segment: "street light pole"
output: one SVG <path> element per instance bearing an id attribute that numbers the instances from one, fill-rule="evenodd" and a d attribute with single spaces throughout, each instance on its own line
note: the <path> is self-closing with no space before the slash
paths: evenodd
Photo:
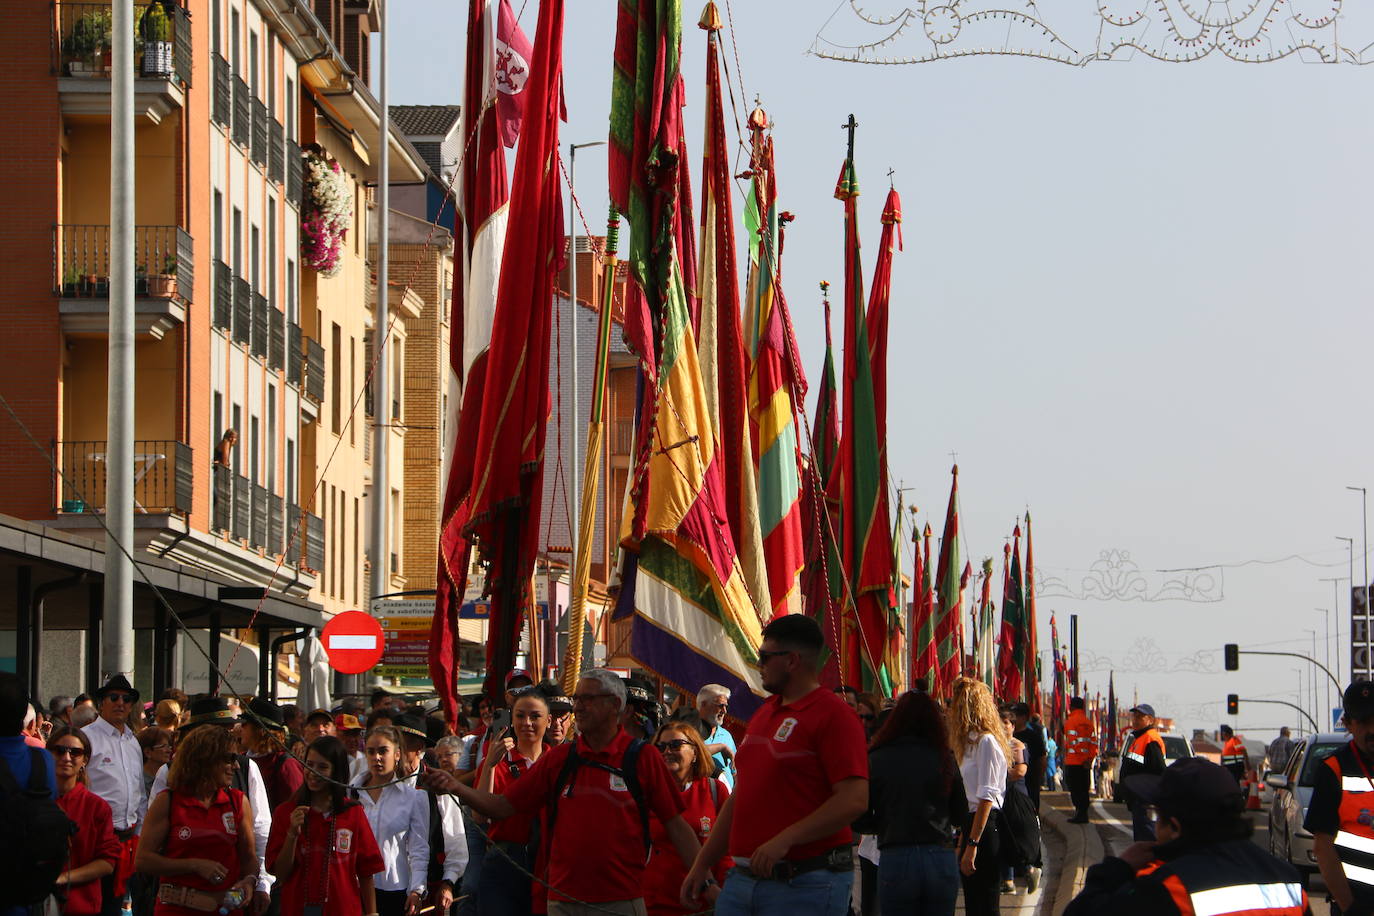
<path id="1" fill-rule="evenodd" d="M 605 145 L 606 141 L 592 141 L 578 144 L 570 144 L 569 171 L 570 200 L 569 205 L 569 218 L 570 222 L 568 270 L 569 274 L 570 324 L 570 415 L 572 420 L 569 426 L 569 473 L 575 475 L 579 473 L 582 464 L 578 461 L 579 397 L 580 376 L 578 372 L 578 300 L 577 295 L 578 275 L 576 178 L 575 163 L 577 149 Z M 580 484 L 575 481 L 575 485 L 568 487 L 570 517 L 570 546 L 573 558 L 577 556 L 581 497 Z"/>
<path id="2" fill-rule="evenodd" d="M 1363 569 L 1362 588 L 1366 590 L 1365 597 L 1365 610 L 1367 615 L 1370 609 L 1367 591 L 1369 581 L 1368 558 L 1369 553 L 1368 542 L 1367 509 L 1367 489 L 1363 487 L 1347 486 L 1346 490 L 1358 491 L 1362 498 L 1362 548 L 1364 556 L 1363 563 Z"/>
<path id="3" fill-rule="evenodd" d="M 1322 608 L 1314 608 L 1324 614 L 1326 636 L 1325 634 L 1325 646 L 1326 664 L 1329 669 L 1331 666 L 1331 648 L 1330 613 L 1328 609 Z M 1324 685 L 1324 692 L 1326 701 L 1323 711 L 1323 721 L 1324 723 L 1327 712 L 1331 707 L 1331 699 L 1330 684 L 1328 680 Z"/>

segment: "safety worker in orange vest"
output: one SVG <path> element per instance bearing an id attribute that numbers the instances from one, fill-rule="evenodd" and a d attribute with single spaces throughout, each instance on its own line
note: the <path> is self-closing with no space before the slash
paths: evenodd
<path id="1" fill-rule="evenodd" d="M 1245 798 L 1237 783 L 1221 766 L 1201 758 L 1187 758 L 1167 768 L 1162 775 L 1138 774 L 1128 777 L 1122 785 L 1157 822 L 1158 842 L 1137 842 L 1087 870 L 1082 890 L 1064 910 L 1064 916 L 1193 916 L 1197 914 L 1242 914 L 1246 916 L 1310 916 L 1311 909 L 1302 878 L 1293 866 L 1265 852 L 1252 840 L 1253 826 L 1245 813 Z"/>
<path id="2" fill-rule="evenodd" d="M 1132 833 L 1135 840 L 1155 840 L 1155 823 L 1148 816 L 1146 804 L 1135 797 L 1126 784 L 1128 777 L 1140 774 L 1160 775 L 1164 771 L 1166 764 L 1163 739 L 1156 727 L 1156 716 L 1153 707 L 1148 704 L 1139 704 L 1130 710 L 1132 727 L 1127 746 L 1121 762 L 1119 777 L 1122 783 L 1122 793 L 1132 814 Z"/>
<path id="3" fill-rule="evenodd" d="M 1075 811 L 1069 822 L 1083 824 L 1089 822 L 1088 812 L 1090 801 L 1091 767 L 1098 753 L 1098 747 L 1094 725 L 1085 713 L 1085 703 L 1082 697 L 1072 697 L 1069 704 L 1069 714 L 1065 724 L 1064 777 Z"/>
<path id="4" fill-rule="evenodd" d="M 1344 692 L 1342 721 L 1351 736 L 1350 742 L 1323 760 L 1315 769 L 1314 785 L 1303 827 L 1313 835 L 1314 854 L 1331 899 L 1333 916 L 1367 916 L 1374 911 L 1374 786 L 1374 682 L 1355 681 Z"/>
<path id="5" fill-rule="evenodd" d="M 1238 785 L 1244 781 L 1249 767 L 1249 759 L 1247 751 L 1241 741 L 1235 736 L 1232 726 L 1223 723 L 1219 728 L 1219 734 L 1223 741 L 1223 747 L 1221 755 L 1221 765 L 1236 778 Z"/>

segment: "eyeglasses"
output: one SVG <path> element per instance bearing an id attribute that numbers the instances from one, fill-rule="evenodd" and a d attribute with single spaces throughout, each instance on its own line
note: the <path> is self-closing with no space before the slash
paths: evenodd
<path id="1" fill-rule="evenodd" d="M 103 699 L 118 703 L 130 703 L 134 702 L 134 695 L 115 692 L 106 693 Z"/>
<path id="2" fill-rule="evenodd" d="M 791 650 L 778 650 L 774 651 L 766 650 L 758 650 L 758 662 L 759 666 L 766 664 L 768 660 L 774 657 L 786 656 L 792 654 Z"/>
<path id="3" fill-rule="evenodd" d="M 235 753 L 225 753 L 221 759 L 221 763 L 228 765 L 237 765 L 238 757 Z"/>
<path id="4" fill-rule="evenodd" d="M 602 693 L 596 694 L 573 694 L 570 698 L 574 704 L 581 703 L 590 703 L 598 699 L 609 697 L 612 694 Z"/>
<path id="5" fill-rule="evenodd" d="M 690 741 L 682 739 L 675 739 L 657 743 L 656 746 L 661 752 L 675 751 L 691 744 Z"/>
<path id="6" fill-rule="evenodd" d="M 167 742 L 162 744 L 154 745 L 149 748 L 149 750 L 155 750 L 153 751 L 164 750 L 170 750 L 173 746 Z"/>
<path id="7" fill-rule="evenodd" d="M 80 747 L 76 747 L 57 745 L 48 749 L 55 757 L 68 756 L 74 759 L 78 759 L 85 756 L 85 750 Z"/>

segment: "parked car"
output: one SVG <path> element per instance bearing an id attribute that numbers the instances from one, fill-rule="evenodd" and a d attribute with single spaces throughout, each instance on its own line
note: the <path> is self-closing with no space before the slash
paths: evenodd
<path id="1" fill-rule="evenodd" d="M 1195 757 L 1190 739 L 1184 736 L 1171 733 L 1162 733 L 1166 766 L 1172 764 L 1178 760 Z M 1120 766 L 1132 738 L 1128 730 L 1124 737 L 1114 764 L 1112 784 L 1112 802 L 1122 802 L 1120 784 Z"/>
<path id="2" fill-rule="evenodd" d="M 1324 759 L 1348 743 L 1350 738 L 1349 734 L 1336 732 L 1308 736 L 1298 742 L 1284 770 L 1269 774 L 1266 781 L 1273 795 L 1269 809 L 1269 852 L 1293 865 L 1306 876 L 1317 870 L 1312 836 L 1303 826 L 1313 790 L 1316 774 Z"/>

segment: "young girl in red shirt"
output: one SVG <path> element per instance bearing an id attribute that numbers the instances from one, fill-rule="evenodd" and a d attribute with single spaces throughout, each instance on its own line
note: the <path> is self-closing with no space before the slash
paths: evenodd
<path id="1" fill-rule="evenodd" d="M 113 831 L 111 808 L 107 803 L 87 789 L 85 770 L 91 751 L 90 741 L 80 729 L 64 725 L 55 729 L 48 739 L 47 747 L 54 757 L 59 806 L 71 821 L 80 827 L 72 838 L 67 865 L 57 879 L 58 888 L 65 891 L 66 897 L 61 910 L 64 916 L 94 916 L 102 911 L 102 877 L 112 874 L 121 853 L 121 846 Z"/>
<path id="2" fill-rule="evenodd" d="M 346 795 L 350 757 L 343 743 L 337 737 L 323 736 L 312 743 L 306 752 L 305 781 L 294 797 L 275 808 L 265 856 L 267 868 L 278 880 L 281 916 L 358 916 L 377 913 L 374 876 L 386 866 L 368 820 L 360 804 Z"/>

